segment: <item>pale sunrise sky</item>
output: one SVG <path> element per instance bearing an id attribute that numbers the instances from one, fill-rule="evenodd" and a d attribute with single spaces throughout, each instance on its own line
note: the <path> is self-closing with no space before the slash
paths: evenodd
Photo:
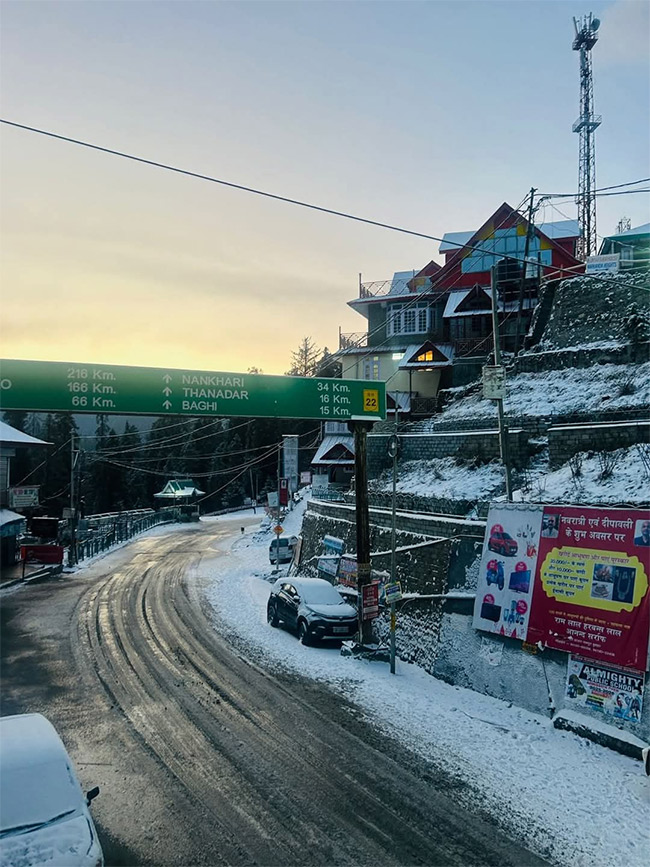
<path id="1" fill-rule="evenodd" d="M 578 138 L 570 129 L 579 112 L 578 54 L 572 51 L 573 16 L 593 11 L 603 21 L 593 54 L 596 112 L 604 116 L 596 141 L 598 187 L 649 177 L 648 2 L 595 2 L 540 0 L 421 2 L 4 2 L 0 3 L 1 103 L 4 118 L 231 181 L 435 235 L 477 228 L 504 200 L 517 207 L 532 185 L 544 192 L 576 191 Z M 365 331 L 365 320 L 346 306 L 357 294 L 357 279 L 380 280 L 438 257 L 437 244 L 323 215 L 1 126 L 2 357 L 244 371 L 253 364 L 268 373 L 284 373 L 301 338 L 309 334 L 320 347 L 338 348 L 338 331 Z M 598 232 L 609 235 L 624 214 L 636 225 L 649 221 L 647 194 L 599 199 Z M 576 217 L 571 200 L 558 204 L 568 217 Z M 547 205 L 542 220 L 565 219 Z"/>

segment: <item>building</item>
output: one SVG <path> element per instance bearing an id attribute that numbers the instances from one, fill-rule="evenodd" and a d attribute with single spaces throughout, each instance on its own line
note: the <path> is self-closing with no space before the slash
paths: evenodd
<path id="1" fill-rule="evenodd" d="M 312 476 L 312 495 L 320 499 L 337 498 L 344 491 L 349 489 L 355 466 L 355 447 L 353 434 L 346 422 L 338 422 L 328 421 L 323 423 L 323 438 L 310 465 Z"/>
<path id="2" fill-rule="evenodd" d="M 438 388 L 461 384 L 475 378 L 487 355 L 493 350 L 491 311 L 491 267 L 506 259 L 508 264 L 500 273 L 497 302 L 501 349 L 515 352 L 523 342 L 537 298 L 541 279 L 579 273 L 584 267 L 576 256 L 576 244 L 581 235 L 576 221 L 570 220 L 530 227 L 526 219 L 504 202 L 478 230 L 445 234 L 438 250 L 445 258 L 443 266 L 433 261 L 417 272 L 396 272 L 391 280 L 380 283 L 359 283 L 359 297 L 347 303 L 368 321 L 367 333 L 340 334 L 338 357 L 343 366 L 343 377 L 388 382 L 388 412 L 423 417 L 435 411 Z M 527 253 L 528 264 L 524 270 L 521 263 Z"/>
<path id="3" fill-rule="evenodd" d="M 625 270 L 641 270 L 650 268 L 650 222 L 604 238 L 598 255 L 615 254 L 620 254 L 620 269 Z"/>
<path id="4" fill-rule="evenodd" d="M 26 519 L 24 515 L 17 513 L 6 507 L 21 508 L 21 501 L 11 497 L 16 492 L 11 490 L 11 460 L 16 454 L 16 449 L 27 448 L 41 448 L 52 444 L 31 436 L 5 423 L 0 421 L 0 561 L 3 565 L 8 566 L 16 562 L 18 550 L 18 538 L 26 529 Z M 32 496 L 38 497 L 38 487 L 28 489 Z M 26 489 L 22 489 L 22 496 L 25 497 Z"/>

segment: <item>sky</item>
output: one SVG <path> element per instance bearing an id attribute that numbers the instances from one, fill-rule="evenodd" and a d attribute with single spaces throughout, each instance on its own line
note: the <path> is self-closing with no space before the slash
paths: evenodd
<path id="1" fill-rule="evenodd" d="M 0 96 L 3 118 L 226 180 L 433 235 L 478 228 L 504 200 L 517 207 L 532 186 L 545 193 L 577 190 L 578 138 L 570 129 L 579 112 L 578 53 L 571 50 L 574 17 L 592 12 L 601 19 L 600 39 L 593 50 L 595 110 L 604 116 L 596 141 L 598 187 L 649 177 L 649 10 L 647 1 L 586 2 L 558 0 L 460 0 L 432 2 L 51 2 L 3 0 L 0 24 Z M 291 353 L 307 335 L 321 348 L 338 349 L 338 332 L 365 332 L 366 321 L 346 305 L 358 295 L 358 281 L 380 280 L 439 258 L 438 243 L 322 214 L 128 161 L 3 125 L 0 131 L 2 357 L 240 371 L 256 366 L 266 373 L 284 373 L 291 366 Z M 624 215 L 637 225 L 650 220 L 647 194 L 599 199 L 598 232 L 610 234 Z M 566 218 L 548 205 L 538 216 L 545 221 Z M 569 199 L 558 204 L 566 216 L 575 218 L 575 205 Z"/>

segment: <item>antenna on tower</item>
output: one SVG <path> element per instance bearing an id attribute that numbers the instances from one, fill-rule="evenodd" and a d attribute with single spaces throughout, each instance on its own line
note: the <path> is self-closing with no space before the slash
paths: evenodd
<path id="1" fill-rule="evenodd" d="M 578 208 L 578 220 L 583 233 L 578 248 L 578 255 L 584 258 L 595 253 L 597 248 L 596 220 L 595 177 L 595 131 L 602 121 L 602 116 L 593 114 L 593 84 L 591 50 L 598 39 L 599 20 L 590 13 L 579 19 L 573 18 L 575 37 L 572 44 L 572 49 L 580 52 L 580 116 L 571 129 L 580 135 L 578 194 L 576 201 Z"/>

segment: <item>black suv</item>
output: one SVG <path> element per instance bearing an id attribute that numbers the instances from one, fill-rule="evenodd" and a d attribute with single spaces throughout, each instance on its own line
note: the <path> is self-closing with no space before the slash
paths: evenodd
<path id="1" fill-rule="evenodd" d="M 344 601 L 338 592 L 330 583 L 323 579 L 289 578 L 285 577 L 277 580 L 272 588 L 267 607 L 267 619 L 270 626 L 277 627 L 281 621 L 289 628 L 296 631 L 302 643 L 308 646 L 314 639 L 344 640 L 353 637 L 358 629 L 357 609 Z"/>

